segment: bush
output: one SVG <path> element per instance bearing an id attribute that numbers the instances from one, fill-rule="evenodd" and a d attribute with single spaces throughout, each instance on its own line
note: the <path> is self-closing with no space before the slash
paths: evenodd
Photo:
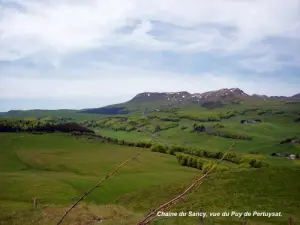
<path id="1" fill-rule="evenodd" d="M 199 169 L 200 171 L 202 168 L 202 166 L 205 162 L 205 160 L 201 159 L 200 158 L 189 155 L 187 155 L 182 153 L 178 153 L 177 152 L 176 157 L 180 165 L 185 166 L 186 166 Z"/>
<path id="2" fill-rule="evenodd" d="M 175 153 L 178 152 L 184 152 L 185 150 L 185 148 L 180 146 L 171 146 L 170 149 L 170 151 Z"/>
<path id="3" fill-rule="evenodd" d="M 214 164 L 210 162 L 209 163 L 205 163 L 202 168 L 203 173 L 207 173 L 213 166 Z"/>
<path id="4" fill-rule="evenodd" d="M 187 156 L 181 153 L 177 154 L 176 153 L 176 157 L 180 165 L 185 166 L 187 165 L 187 159 L 189 158 L 185 157 Z"/>
<path id="5" fill-rule="evenodd" d="M 190 115 L 184 114 L 179 115 L 180 118 L 183 118 L 196 121 L 201 122 L 216 122 L 220 121 L 220 117 L 218 116 L 211 116 L 204 118 L 206 117 L 201 117 Z"/>
<path id="6" fill-rule="evenodd" d="M 189 167 L 193 167 L 193 158 L 194 157 L 188 156 L 187 163 L 188 168 Z"/>
<path id="7" fill-rule="evenodd" d="M 152 146 L 153 145 L 149 142 L 141 142 L 143 141 L 135 142 L 131 141 L 119 140 L 115 138 L 102 136 L 100 135 L 98 135 L 96 136 L 110 143 L 115 143 L 115 144 L 128 146 L 144 148 L 151 148 Z"/>
<path id="8" fill-rule="evenodd" d="M 254 168 L 259 168 L 268 166 L 268 164 L 266 163 L 262 163 L 264 162 L 255 159 L 251 159 L 249 163 L 250 166 Z"/>
<path id="9" fill-rule="evenodd" d="M 154 144 L 151 148 L 151 151 L 156 152 L 164 153 L 168 153 L 168 147 L 166 146 L 161 145 L 157 144 L 155 146 Z"/>
<path id="10" fill-rule="evenodd" d="M 223 137 L 225 138 L 236 139 L 239 137 L 240 140 L 252 140 L 252 137 L 246 135 L 242 135 L 230 132 L 223 131 L 221 132 L 214 132 L 213 135 Z"/>
<path id="11" fill-rule="evenodd" d="M 181 120 L 177 117 L 170 117 L 164 116 L 166 117 L 160 117 L 159 119 L 163 121 L 180 122 L 179 121 Z"/>
<path id="12" fill-rule="evenodd" d="M 257 115 L 263 115 L 271 111 L 269 110 L 271 109 L 260 109 L 258 110 L 257 111 Z"/>
<path id="13" fill-rule="evenodd" d="M 204 166 L 205 161 L 201 159 L 197 159 L 197 167 L 196 168 L 200 170 L 202 170 L 203 164 Z"/>
<path id="14" fill-rule="evenodd" d="M 194 123 L 193 126 L 193 131 L 196 132 L 204 132 L 205 130 L 205 126 L 203 125 L 199 125 L 196 123 Z"/>
<path id="15" fill-rule="evenodd" d="M 221 113 L 220 116 L 221 119 L 228 119 L 236 116 L 240 114 L 236 111 L 229 111 L 225 113 Z"/>

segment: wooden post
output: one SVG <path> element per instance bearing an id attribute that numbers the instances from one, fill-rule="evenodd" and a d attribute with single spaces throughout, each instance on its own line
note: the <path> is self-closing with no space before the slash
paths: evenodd
<path id="1" fill-rule="evenodd" d="M 33 207 L 36 208 L 37 208 L 37 198 L 34 198 L 33 201 Z"/>
<path id="2" fill-rule="evenodd" d="M 243 225 L 246 225 L 246 217 L 244 215 L 243 220 Z"/>
<path id="3" fill-rule="evenodd" d="M 293 222 L 293 218 L 291 217 L 289 217 L 288 221 L 289 219 L 289 225 L 293 225 L 294 223 Z"/>
<path id="4" fill-rule="evenodd" d="M 199 225 L 204 225 L 204 220 L 203 216 L 200 216 L 199 219 Z M 200 207 L 200 212 L 203 213 L 203 209 L 201 208 Z"/>

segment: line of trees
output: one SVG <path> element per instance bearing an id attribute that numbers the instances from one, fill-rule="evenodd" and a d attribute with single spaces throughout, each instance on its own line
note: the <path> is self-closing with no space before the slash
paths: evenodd
<path id="1" fill-rule="evenodd" d="M 221 119 L 228 119 L 236 116 L 241 115 L 241 113 L 237 111 L 228 111 L 225 113 L 221 113 L 220 116 Z"/>
<path id="2" fill-rule="evenodd" d="M 159 131 L 166 130 L 179 126 L 179 122 L 167 122 L 156 125 L 150 124 L 150 121 L 148 117 L 142 117 L 138 118 L 134 117 L 127 118 L 125 117 L 117 118 L 113 117 L 115 118 L 108 118 L 96 121 L 85 121 L 82 123 L 84 126 L 96 128 L 98 127 L 101 128 L 108 128 L 112 129 L 116 131 L 125 131 L 129 132 L 137 129 L 135 128 L 138 127 L 142 127 L 146 130 L 153 133 Z M 170 121 L 174 119 L 170 118 Z"/>
<path id="3" fill-rule="evenodd" d="M 211 169 L 214 164 L 208 160 L 206 160 L 202 158 L 196 157 L 189 155 L 181 153 L 177 154 L 176 155 L 177 161 L 178 161 L 180 165 L 195 168 L 201 170 L 205 173 L 209 170 Z M 230 169 L 229 167 L 222 165 L 217 165 L 215 168 L 214 172 L 217 171 L 226 171 Z"/>
<path id="4" fill-rule="evenodd" d="M 193 115 L 185 114 L 178 114 L 178 117 L 181 118 L 192 120 L 200 122 L 216 122 L 220 121 L 220 117 L 216 115 L 217 116 L 213 116 L 203 117 Z"/>
<path id="5" fill-rule="evenodd" d="M 222 158 L 224 153 L 219 151 L 217 152 L 213 152 L 205 150 L 193 148 L 189 148 L 180 146 L 167 146 L 159 144 L 156 144 L 151 146 L 151 151 L 156 152 L 173 155 L 177 155 L 179 153 L 193 157 L 202 158 L 220 159 Z M 248 165 L 251 167 L 258 168 L 267 166 L 268 164 L 265 163 L 261 161 L 253 159 L 244 158 L 233 153 L 229 153 L 225 156 L 224 160 L 235 164 L 244 165 Z"/>
<path id="6" fill-rule="evenodd" d="M 205 150 L 194 148 L 189 148 L 181 146 L 170 146 L 159 144 L 154 144 L 150 142 L 144 142 L 140 141 L 136 142 L 132 141 L 120 140 L 116 138 L 104 136 L 96 134 L 86 134 L 89 139 L 98 139 L 103 142 L 106 142 L 121 145 L 144 148 L 150 148 L 152 152 L 157 152 L 165 154 L 168 154 L 176 156 L 180 165 L 192 167 L 205 170 L 208 169 L 210 164 L 208 164 L 203 168 L 204 162 L 209 162 L 209 160 L 204 159 L 206 158 L 217 159 L 221 159 L 223 156 L 223 152 L 217 151 L 219 152 L 213 152 Z M 224 159 L 224 160 L 235 164 L 239 164 L 242 167 L 251 167 L 258 168 L 267 166 L 268 164 L 258 160 L 252 159 L 247 159 L 237 155 L 233 153 L 228 153 Z M 73 133 L 73 135 L 82 137 L 82 134 Z M 180 159 L 177 158 L 180 156 Z"/>
<path id="7" fill-rule="evenodd" d="M 125 131 L 129 132 L 135 130 L 136 128 L 127 122 L 127 118 L 123 117 L 119 118 L 108 118 L 96 121 L 85 121 L 82 123 L 84 126 L 96 128 L 98 127 L 101 128 L 108 128 L 112 129 L 116 131 Z"/>
<path id="8" fill-rule="evenodd" d="M 69 133 L 73 132 L 86 133 L 93 133 L 95 132 L 91 130 L 74 122 L 61 123 L 59 122 L 49 122 L 41 120 L 32 119 L 28 120 L 24 119 L 1 119 L 0 122 L 0 132 L 43 132 L 47 133 L 58 132 L 64 132 Z"/>
<path id="9" fill-rule="evenodd" d="M 211 135 L 218 136 L 226 138 L 235 139 L 239 137 L 239 139 L 244 140 L 252 140 L 252 137 L 246 135 L 242 135 L 235 133 L 227 131 L 220 131 L 212 130 L 212 128 L 205 127 L 203 124 L 200 124 L 194 123 L 192 132 L 197 132 L 197 133 L 201 132 L 205 132 L 206 134 Z M 219 128 L 223 126 L 219 125 L 218 126 L 220 127 L 213 127 L 215 128 Z"/>
<path id="10" fill-rule="evenodd" d="M 163 121 L 178 122 L 180 121 L 180 118 L 172 116 L 163 116 L 158 118 Z"/>
<path id="11" fill-rule="evenodd" d="M 111 137 L 99 135 L 100 134 L 89 134 L 83 135 L 73 132 L 72 134 L 77 137 L 79 136 L 83 138 L 98 140 L 98 141 L 110 143 L 120 145 L 135 147 L 146 148 L 151 148 L 152 144 L 151 142 L 146 142 L 140 141 L 134 142 L 136 141 L 119 140 L 119 139 Z"/>

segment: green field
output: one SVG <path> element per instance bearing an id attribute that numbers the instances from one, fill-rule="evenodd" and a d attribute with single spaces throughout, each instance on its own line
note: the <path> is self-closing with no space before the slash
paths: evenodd
<path id="1" fill-rule="evenodd" d="M 30 221 L 36 221 L 36 224 L 54 224 L 65 208 L 117 165 L 137 152 L 139 148 L 115 145 L 82 139 L 77 139 L 67 134 L 46 134 L 42 135 L 21 133 L 1 133 L 0 138 L 1 147 L 0 158 L 0 178 L 1 182 L 0 191 L 0 200 L 1 224 L 30 224 Z M 88 197 L 81 206 L 77 208 L 67 220 L 66 224 L 76 221 L 80 224 L 88 224 L 89 219 L 92 215 L 105 217 L 103 224 L 134 224 L 149 210 L 177 195 L 197 177 L 201 175 L 201 171 L 186 167 L 180 167 L 174 156 L 152 152 L 145 150 L 137 159 L 132 161 Z M 281 224 L 286 221 L 288 216 L 292 216 L 295 220 L 299 220 L 299 193 L 300 185 L 298 177 L 300 170 L 300 164 L 291 165 L 287 163 L 282 167 L 278 168 L 276 160 L 270 160 L 275 163 L 269 168 L 233 170 L 222 173 L 212 174 L 187 201 L 176 206 L 173 210 L 179 211 L 188 207 L 194 207 L 190 210 L 197 211 L 200 207 L 208 211 L 245 211 L 249 210 L 266 211 L 279 211 L 283 213 L 284 217 L 267 219 L 262 217 L 249 217 L 249 224 Z M 197 218 L 174 218 L 160 221 L 154 224 L 196 224 Z M 234 224 L 242 219 L 219 217 L 221 218 L 208 218 L 206 223 Z M 39 202 L 37 209 L 32 208 L 32 198 L 37 198 Z M 224 150 L 229 147 L 229 142 L 224 145 Z M 236 146 L 241 146 L 241 140 Z M 116 210 L 119 215 L 114 215 Z"/>
<path id="2" fill-rule="evenodd" d="M 40 110 L 10 112 L 4 115 L 7 119 L 1 123 L 0 146 L 0 224 L 54 224 L 71 204 L 118 165 L 142 149 L 135 147 L 137 143 L 166 144 L 196 149 L 213 153 L 226 151 L 236 136 L 243 134 L 247 139 L 238 141 L 232 153 L 245 160 L 257 160 L 265 163 L 263 168 L 248 168 L 226 161 L 221 162 L 230 169 L 212 173 L 196 190 L 189 198 L 169 210 L 173 212 L 188 211 L 199 211 L 201 207 L 206 212 L 254 212 L 282 212 L 282 217 L 246 217 L 247 224 L 256 225 L 287 224 L 289 216 L 293 218 L 296 224 L 300 224 L 300 182 L 299 178 L 300 168 L 300 144 L 299 104 L 285 104 L 274 102 L 263 104 L 248 103 L 245 105 L 226 105 L 220 108 L 207 110 L 196 105 L 183 105 L 177 108 L 164 107 L 162 111 L 151 111 L 146 114 L 141 113 L 148 104 L 138 106 L 133 104 L 127 106 L 139 109 L 124 115 L 103 115 L 83 113 L 73 110 L 44 111 Z M 158 153 L 146 147 L 139 156 L 127 164 L 116 174 L 108 179 L 80 204 L 66 219 L 64 224 L 97 224 L 116 225 L 135 224 L 152 209 L 157 207 L 178 195 L 197 178 L 202 175 L 203 171 L 189 167 L 180 165 L 174 155 Z M 82 128 L 92 132 L 88 135 L 56 132 L 51 133 L 50 123 L 58 124 L 70 122 L 77 124 L 78 132 Z M 178 224 L 183 225 L 198 224 L 198 217 L 161 218 L 151 224 L 164 225 Z M 205 217 L 205 224 L 242 224 L 242 219 L 234 216 L 224 217 Z M 250 124 L 242 124 L 240 120 L 253 120 L 258 118 L 262 123 Z M 38 208 L 33 208 L 33 198 L 38 198 Z M 205 158 L 209 163 L 215 163 L 217 159 Z M 43 132 L 36 132 L 35 126 L 43 128 Z M 296 160 L 286 159 L 291 155 L 296 155 Z M 2 132 L 9 128 L 14 128 L 9 132 Z M 283 154 L 276 158 L 274 154 Z"/>
<path id="3" fill-rule="evenodd" d="M 98 180 L 103 177 L 120 163 L 135 154 L 140 149 L 107 144 L 91 143 L 87 141 L 78 140 L 67 135 L 53 134 L 40 135 L 20 134 L 10 134 L 2 133 L 0 137 L 1 148 L 0 159 L 1 162 L 0 167 L 1 171 L 0 176 L 1 184 L 0 189 L 1 211 L 1 219 L 5 221 L 10 212 L 10 208 L 19 207 L 31 208 L 32 203 L 32 199 L 36 198 L 40 199 L 41 204 L 64 204 L 68 205 L 72 202 L 72 198 L 76 198 L 93 185 Z M 196 170 L 179 166 L 175 158 L 167 155 L 149 152 L 149 150 L 145 150 L 138 158 L 127 165 L 114 177 L 113 177 L 100 188 L 95 191 L 86 201 L 101 204 L 113 203 L 117 199 L 125 194 L 146 189 L 154 185 L 162 185 L 175 183 L 181 180 L 188 180 L 200 173 Z"/>

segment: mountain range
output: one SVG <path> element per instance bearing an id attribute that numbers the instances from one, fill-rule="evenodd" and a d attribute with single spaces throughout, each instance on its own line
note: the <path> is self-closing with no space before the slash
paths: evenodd
<path id="1" fill-rule="evenodd" d="M 126 102 L 122 103 L 99 108 L 89 109 L 83 109 L 82 112 L 91 113 L 97 113 L 102 114 L 109 113 L 126 114 L 132 109 L 141 109 L 139 110 L 153 109 L 167 106 L 176 107 L 183 107 L 189 105 L 199 105 L 202 107 L 212 109 L 210 108 L 215 108 L 222 107 L 225 105 L 235 104 L 254 105 L 259 105 L 277 103 L 282 103 L 286 104 L 290 103 L 300 103 L 300 93 L 292 96 L 272 96 L 260 95 L 256 94 L 250 95 L 246 93 L 242 90 L 238 88 L 223 88 L 223 89 L 201 93 L 190 93 L 186 91 L 174 92 L 144 92 L 138 94 L 130 100 Z"/>
<path id="2" fill-rule="evenodd" d="M 26 117 L 34 116 L 41 117 L 45 115 L 62 116 L 75 116 L 82 113 L 89 114 L 102 114 L 109 115 L 126 114 L 134 112 L 143 113 L 158 110 L 177 108 L 188 109 L 193 108 L 194 112 L 200 109 L 211 109 L 234 105 L 252 106 L 277 105 L 295 104 L 300 103 L 300 93 L 292 96 L 270 96 L 255 94 L 250 95 L 238 88 L 224 88 L 218 90 L 199 93 L 190 93 L 186 91 L 174 92 L 147 92 L 139 93 L 127 102 L 97 108 L 93 108 L 78 110 L 41 110 L 37 109 L 31 110 L 11 110 L 7 112 L 0 113 L 0 117 Z"/>

